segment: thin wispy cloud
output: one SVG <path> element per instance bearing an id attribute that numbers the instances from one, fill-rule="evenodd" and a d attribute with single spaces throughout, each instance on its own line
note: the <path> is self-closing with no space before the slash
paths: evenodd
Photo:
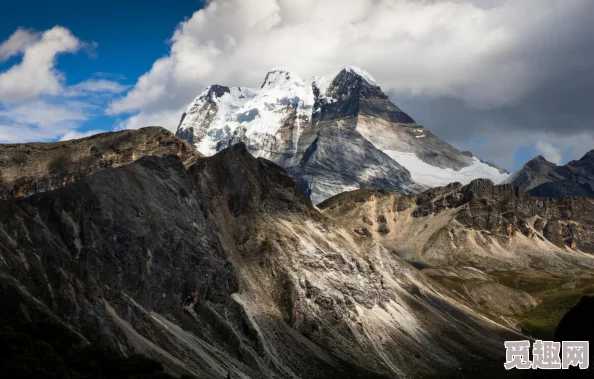
<path id="1" fill-rule="evenodd" d="M 74 139 L 78 139 L 91 136 L 99 133 L 106 132 L 103 130 L 91 130 L 83 132 L 74 131 L 70 131 L 63 135 L 60 139 L 60 141 L 65 141 Z"/>
<path id="2" fill-rule="evenodd" d="M 126 86 L 116 81 L 107 80 L 103 79 L 89 79 L 82 82 L 72 86 L 66 88 L 64 92 L 66 96 L 79 96 L 87 94 L 97 93 L 102 94 L 118 94 L 123 92 L 130 87 Z"/>

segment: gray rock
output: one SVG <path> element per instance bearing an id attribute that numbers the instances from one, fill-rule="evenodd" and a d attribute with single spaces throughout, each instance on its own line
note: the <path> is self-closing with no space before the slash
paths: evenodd
<path id="1" fill-rule="evenodd" d="M 586 154 L 579 160 L 572 161 L 563 166 L 559 166 L 547 161 L 541 156 L 536 157 L 527 163 L 519 170 L 510 177 L 506 182 L 517 185 L 526 190 L 533 196 L 542 197 L 594 197 L 594 149 Z"/>
<path id="2" fill-rule="evenodd" d="M 0 199 L 26 196 L 58 188 L 101 170 L 128 164 L 141 157 L 151 155 L 164 156 L 172 154 L 179 156 L 187 166 L 203 155 L 162 127 L 148 127 L 137 130 L 127 130 L 115 133 L 104 133 L 85 138 L 59 142 L 46 143 L 0 144 Z"/>
<path id="3" fill-rule="evenodd" d="M 344 238 L 349 232 L 317 210 L 284 169 L 267 160 L 254 158 L 241 143 L 208 158 L 201 158 L 186 168 L 178 155 L 146 156 L 128 165 L 102 170 L 52 191 L 0 201 L 0 317 L 33 320 L 48 316 L 59 320 L 90 341 L 106 343 L 125 354 L 136 351 L 162 361 L 169 372 L 207 378 L 241 377 L 246 378 L 388 378 L 454 372 L 463 360 L 500 360 L 502 341 L 520 337 L 486 320 L 442 293 L 440 287 L 378 244 L 357 245 Z"/>

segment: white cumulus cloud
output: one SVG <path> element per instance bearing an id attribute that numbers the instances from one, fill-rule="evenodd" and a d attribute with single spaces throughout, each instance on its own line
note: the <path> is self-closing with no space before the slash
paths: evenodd
<path id="1" fill-rule="evenodd" d="M 512 102 L 530 89 L 532 84 L 542 72 L 517 55 L 539 27 L 550 20 L 571 15 L 587 5 L 587 0 L 576 0 L 570 5 L 553 0 L 483 1 L 354 0 L 348 2 L 332 0 L 304 0 L 299 2 L 286 0 L 214 0 L 188 20 L 180 24 L 172 37 L 170 54 L 156 61 L 148 72 L 140 78 L 132 91 L 110 106 L 113 113 L 170 109 L 184 105 L 206 85 L 214 83 L 234 85 L 257 86 L 269 68 L 280 66 L 290 69 L 303 76 L 322 74 L 352 62 L 371 72 L 385 90 L 437 96 L 454 96 L 476 106 L 491 108 Z M 532 16 L 528 20 L 519 13 L 529 10 Z"/>
<path id="2" fill-rule="evenodd" d="M 67 28 L 56 26 L 43 32 L 23 29 L 17 29 L 10 37 L 0 44 L 0 62 L 5 62 L 12 58 L 22 58 L 0 73 L 0 142 L 16 142 L 50 140 L 66 135 L 74 135 L 81 124 L 104 111 L 105 103 L 115 95 L 122 92 L 127 88 L 118 82 L 102 78 L 86 80 L 71 86 L 66 85 L 66 74 L 56 69 L 57 59 L 62 54 L 72 54 L 84 49 L 94 48 L 97 44 L 84 42 L 75 37 Z"/>
<path id="3" fill-rule="evenodd" d="M 550 143 L 545 141 L 537 141 L 535 148 L 537 153 L 541 155 L 547 160 L 551 162 L 556 164 L 560 164 L 562 160 L 562 151 L 558 148 L 554 146 Z"/>
<path id="4" fill-rule="evenodd" d="M 129 129 L 157 123 L 174 131 L 182 113 L 192 99 L 209 84 L 258 87 L 267 71 L 274 67 L 283 67 L 305 77 L 331 72 L 349 63 L 361 66 L 372 74 L 386 93 L 402 98 L 429 100 L 443 98 L 454 99 L 470 109 L 491 111 L 517 105 L 540 89 L 544 81 L 562 78 L 568 72 L 583 70 L 594 62 L 593 56 L 585 53 L 592 28 L 584 29 L 592 21 L 585 15 L 594 13 L 594 2 L 587 0 L 558 1 L 553 0 L 308 0 L 213 0 L 177 27 L 170 41 L 170 53 L 155 62 L 126 95 L 112 103 L 107 112 L 127 116 L 121 126 Z M 478 131 L 470 123 L 440 128 L 468 138 Z M 430 129 L 438 125 L 424 125 Z M 493 133 L 488 138 L 497 139 Z"/>
<path id="5" fill-rule="evenodd" d="M 4 72 L 0 73 L 0 101 L 7 103 L 12 103 L 34 98 L 42 94 L 57 95 L 62 89 L 63 74 L 55 69 L 56 58 L 59 54 L 76 52 L 81 46 L 81 42 L 66 29 L 61 27 L 55 27 L 43 33 L 36 33 L 19 29 L 6 41 L 0 47 L 0 56 L 10 57 L 19 53 L 23 54 L 22 61 Z"/>

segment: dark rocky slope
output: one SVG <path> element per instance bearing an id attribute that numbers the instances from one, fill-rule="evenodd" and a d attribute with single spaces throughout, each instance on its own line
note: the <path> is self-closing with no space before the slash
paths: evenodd
<path id="1" fill-rule="evenodd" d="M 84 339 L 114 347 L 123 354 L 140 353 L 163 362 L 169 374 L 190 374 L 200 378 L 266 378 L 387 378 L 454 371 L 465 361 L 500 358 L 502 341 L 518 337 L 442 293 L 441 288 L 377 243 L 360 247 L 345 230 L 318 212 L 283 169 L 268 161 L 253 158 L 242 143 L 209 158 L 201 158 L 187 169 L 176 155 L 143 157 L 131 164 L 99 171 L 58 189 L 24 198 L 13 198 L 0 202 L 0 311 L 2 322 L 53 318 L 66 324 Z"/>
<path id="2" fill-rule="evenodd" d="M 0 199 L 25 196 L 58 188 L 85 176 L 109 167 L 115 167 L 130 163 L 143 156 L 152 155 L 162 156 L 172 154 L 177 155 L 188 165 L 202 155 L 162 127 L 148 127 L 137 130 L 127 130 L 115 133 L 104 133 L 85 138 L 61 142 L 47 143 L 0 144 Z"/>
<path id="3" fill-rule="evenodd" d="M 594 325 L 591 323 L 594 318 L 594 297 L 590 296 L 584 296 L 577 305 L 572 308 L 562 319 L 557 328 L 555 335 L 555 340 L 560 341 L 589 341 L 592 345 L 594 342 Z"/>
<path id="4" fill-rule="evenodd" d="M 555 334 L 554 341 L 589 341 L 591 347 L 594 342 L 594 326 L 592 322 L 594 315 L 594 297 L 590 296 L 583 296 L 579 302 L 566 313 L 558 325 Z M 590 365 L 588 369 L 580 369 L 577 367 L 571 367 L 567 370 L 536 370 L 525 378 L 532 379 L 589 379 L 594 377 L 594 370 L 592 367 L 592 353 L 590 349 L 589 354 L 589 359 Z"/>
<path id="5" fill-rule="evenodd" d="M 96 344 L 85 344 L 80 337 L 61 323 L 44 321 L 31 323 L 21 321 L 9 324 L 3 323 L 0 327 L 0 374 L 3 378 L 36 379 L 56 378 L 65 379 L 101 379 L 105 378 L 116 379 L 173 379 L 174 377 L 163 373 L 162 363 L 147 358 L 141 355 L 133 355 L 124 358 L 114 349 L 107 346 Z"/>
<path id="6" fill-rule="evenodd" d="M 543 157 L 539 155 L 526 163 L 517 171 L 512 174 L 505 182 L 507 184 L 513 184 L 527 191 L 532 189 L 542 184 L 555 179 L 550 176 L 557 166 L 553 163 L 548 161 Z"/>

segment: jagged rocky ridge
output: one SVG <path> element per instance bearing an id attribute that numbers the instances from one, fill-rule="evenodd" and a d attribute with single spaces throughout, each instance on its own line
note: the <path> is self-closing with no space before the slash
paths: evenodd
<path id="1" fill-rule="evenodd" d="M 523 167 L 509 177 L 505 182 L 519 186 L 529 192 L 532 196 L 543 197 L 594 197 L 594 149 L 584 155 L 581 159 L 572 161 L 562 166 L 558 166 L 539 156 L 526 163 Z"/>
<path id="2" fill-rule="evenodd" d="M 238 142 L 244 142 L 253 155 L 266 158 L 285 168 L 298 182 L 303 191 L 316 203 L 338 193 L 359 188 L 386 188 L 402 194 L 418 193 L 424 188 L 443 185 L 456 181 L 467 183 L 476 178 L 489 178 L 499 182 L 508 177 L 506 173 L 452 147 L 418 124 L 409 116 L 392 103 L 369 74 L 355 66 L 348 66 L 336 73 L 304 80 L 292 73 L 279 69 L 270 71 L 259 89 L 214 85 L 209 87 L 194 100 L 182 117 L 176 135 L 188 141 L 204 154 L 211 155 Z"/>
<path id="3" fill-rule="evenodd" d="M 171 374 L 190 374 L 200 378 L 265 378 L 387 378 L 457 372 L 462 362 L 501 358 L 502 341 L 519 337 L 442 293 L 442 288 L 378 243 L 359 243 L 352 233 L 318 211 L 284 170 L 267 160 L 254 158 L 241 143 L 210 157 L 201 158 L 187 168 L 177 155 L 143 157 L 130 164 L 102 170 L 57 189 L 28 197 L 0 200 L 0 314 L 2 320 L 53 318 L 61 321 L 88 340 L 113 346 L 124 354 L 139 352 L 163 362 Z"/>
<path id="4" fill-rule="evenodd" d="M 0 199 L 25 196 L 58 188 L 85 176 L 110 167 L 115 167 L 130 163 L 143 156 L 152 155 L 162 156 L 171 154 L 178 155 L 188 166 L 202 155 L 188 144 L 161 127 L 148 127 L 137 130 L 127 130 L 115 133 L 104 133 L 85 138 L 60 142 L 46 143 L 0 144 Z"/>
<path id="5" fill-rule="evenodd" d="M 361 190 L 340 194 L 318 205 L 323 212 L 348 226 L 354 234 L 380 243 L 406 260 L 431 267 L 470 266 L 484 270 L 555 269 L 571 267 L 594 268 L 594 200 L 583 198 L 535 198 L 514 185 L 495 185 L 489 180 L 476 180 L 465 186 L 457 182 L 444 187 L 432 189 L 420 194 L 405 196 L 382 190 Z"/>

